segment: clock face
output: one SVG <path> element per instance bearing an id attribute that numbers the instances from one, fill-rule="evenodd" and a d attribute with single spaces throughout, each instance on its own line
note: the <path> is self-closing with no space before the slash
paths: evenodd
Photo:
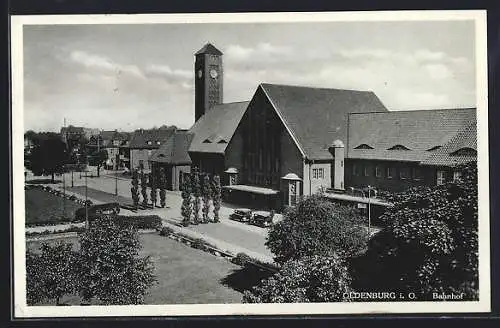
<path id="1" fill-rule="evenodd" d="M 210 76 L 215 79 L 218 75 L 217 71 L 215 69 L 211 69 L 213 70 L 210 70 Z"/>
<path id="2" fill-rule="evenodd" d="M 198 78 L 201 78 L 203 73 L 202 74 L 202 70 L 198 70 L 197 73 Z"/>

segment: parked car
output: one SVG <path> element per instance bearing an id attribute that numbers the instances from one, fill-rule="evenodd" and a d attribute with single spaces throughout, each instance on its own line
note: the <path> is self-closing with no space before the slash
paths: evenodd
<path id="1" fill-rule="evenodd" d="M 238 208 L 240 209 L 236 209 L 230 216 L 230 219 L 233 220 L 241 222 L 249 222 L 252 216 L 252 212 L 250 209 L 244 208 Z"/>
<path id="2" fill-rule="evenodd" d="M 252 217 L 250 221 L 251 224 L 261 227 L 268 227 L 272 225 L 272 221 L 274 216 L 274 212 L 272 210 L 271 212 L 265 211 L 258 211 L 254 212 Z"/>

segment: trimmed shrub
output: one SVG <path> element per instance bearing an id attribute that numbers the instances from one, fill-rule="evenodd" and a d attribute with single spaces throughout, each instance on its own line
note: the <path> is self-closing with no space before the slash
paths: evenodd
<path id="1" fill-rule="evenodd" d="M 160 235 L 163 236 L 169 236 L 174 233 L 174 230 L 170 227 L 162 227 L 161 232 L 160 230 Z"/>
<path id="2" fill-rule="evenodd" d="M 243 266 L 247 265 L 247 263 L 252 262 L 252 258 L 248 255 L 244 253 L 240 252 L 231 260 L 231 262 L 238 265 Z"/>
<path id="3" fill-rule="evenodd" d="M 104 204 L 99 204 L 87 207 L 89 219 L 94 219 L 99 216 L 103 214 L 113 214 L 115 215 L 120 213 L 120 207 L 119 203 L 106 203 Z M 75 212 L 75 217 L 76 221 L 85 221 L 85 207 L 82 207 Z"/>
<path id="4" fill-rule="evenodd" d="M 205 243 L 203 239 L 199 238 L 192 240 L 191 246 L 192 248 L 204 250 L 205 248 Z"/>

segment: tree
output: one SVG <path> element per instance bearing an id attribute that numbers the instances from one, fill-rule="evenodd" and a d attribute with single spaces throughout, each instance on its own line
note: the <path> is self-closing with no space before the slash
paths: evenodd
<path id="1" fill-rule="evenodd" d="M 326 256 L 336 254 L 346 258 L 360 252 L 366 247 L 368 238 L 367 230 L 362 226 L 364 222 L 358 211 L 351 207 L 335 204 L 319 195 L 313 195 L 300 200 L 296 206 L 287 209 L 284 214 L 284 219 L 271 227 L 267 238 L 266 245 L 274 254 L 276 263 L 284 263 L 291 259 L 296 259 L 306 256 L 319 255 Z"/>
<path id="2" fill-rule="evenodd" d="M 89 158 L 89 164 L 93 166 L 97 166 L 97 175 L 99 178 L 100 174 L 100 167 L 105 164 L 105 163 L 108 159 L 108 154 L 106 150 L 102 149 L 98 151 L 97 150 L 92 153 L 91 154 Z"/>
<path id="3" fill-rule="evenodd" d="M 208 174 L 205 174 L 203 178 L 201 188 L 201 192 L 203 199 L 203 209 L 202 207 L 203 214 L 202 223 L 208 223 L 209 221 L 210 202 L 211 196 L 211 187 L 210 178 Z"/>
<path id="4" fill-rule="evenodd" d="M 200 178 L 200 174 L 196 167 L 193 171 L 193 176 L 192 191 L 194 199 L 193 202 L 193 209 L 194 213 L 193 217 L 194 221 L 194 225 L 199 223 L 199 213 L 201 206 L 201 191 Z"/>
<path id="5" fill-rule="evenodd" d="M 159 172 L 158 182 L 160 191 L 159 190 L 160 198 L 160 203 L 162 208 L 164 208 L 166 204 L 166 193 L 165 189 L 166 181 L 165 171 L 163 167 L 160 167 Z"/>
<path id="6" fill-rule="evenodd" d="M 148 204 L 147 185 L 147 174 L 145 174 L 142 170 L 140 174 L 141 186 L 141 192 L 143 199 L 142 205 L 146 207 Z"/>
<path id="7" fill-rule="evenodd" d="M 115 305 L 142 304 L 149 288 L 155 283 L 154 266 L 150 257 L 139 257 L 139 251 L 141 247 L 137 230 L 131 225 L 123 227 L 118 226 L 110 216 L 103 216 L 93 221 L 88 230 L 79 234 L 80 248 L 80 265 L 79 270 L 80 292 L 84 301 L 89 301 L 94 298 L 98 299 L 103 305 Z"/>
<path id="8" fill-rule="evenodd" d="M 243 303 L 279 303 L 330 302 L 347 301 L 345 295 L 351 291 L 349 274 L 345 264 L 340 257 L 334 255 L 330 257 L 312 256 L 286 262 L 279 272 L 261 282 L 258 286 L 254 287 L 249 291 L 245 291 L 243 298 Z"/>
<path id="9" fill-rule="evenodd" d="M 138 184 L 139 186 L 138 178 L 138 174 L 137 170 L 133 170 L 132 172 L 132 176 L 131 185 L 132 183 L 131 192 L 132 196 L 133 204 L 136 209 L 138 208 L 139 200 L 139 195 Z"/>
<path id="10" fill-rule="evenodd" d="M 66 147 L 66 145 L 58 134 L 54 133 L 40 133 L 33 141 L 33 149 L 27 159 L 27 168 L 31 170 L 36 175 L 51 175 L 51 180 L 54 184 L 54 175 L 59 174 L 64 172 L 64 166 L 68 161 L 68 153 Z"/>
<path id="11" fill-rule="evenodd" d="M 182 200 L 183 198 L 181 209 L 181 214 L 183 218 L 182 224 L 185 226 L 189 226 L 192 211 L 191 202 L 191 184 L 190 177 L 189 175 L 185 175 L 182 191 Z"/>
<path id="12" fill-rule="evenodd" d="M 214 222 L 219 222 L 219 213 L 221 205 L 222 193 L 222 191 L 220 179 L 219 175 L 214 175 L 213 179 L 212 180 L 212 195 L 214 210 L 213 209 L 214 215 Z"/>
<path id="13" fill-rule="evenodd" d="M 394 289 L 416 293 L 419 300 L 433 300 L 433 293 L 464 293 L 467 299 L 478 299 L 478 230 L 477 165 L 476 162 L 456 168 L 462 170 L 462 181 L 448 183 L 442 186 L 413 188 L 393 196 L 394 206 L 388 209 L 381 218 L 387 224 L 386 228 L 372 239 L 367 254 L 358 261 L 357 271 L 360 276 L 365 273 L 359 280 L 366 285 L 382 290 L 389 286 Z"/>
<path id="14" fill-rule="evenodd" d="M 59 242 L 54 245 L 42 244 L 40 249 L 42 253 L 38 254 L 27 252 L 27 292 L 28 304 L 33 304 L 45 299 L 50 300 L 55 300 L 56 305 L 60 305 L 60 301 L 63 296 L 75 292 L 77 288 L 76 283 L 78 279 L 76 271 L 77 255 L 72 249 L 72 244 Z"/>

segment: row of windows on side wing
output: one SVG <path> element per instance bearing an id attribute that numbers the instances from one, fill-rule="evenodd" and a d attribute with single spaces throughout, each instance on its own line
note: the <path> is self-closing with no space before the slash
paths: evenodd
<path id="1" fill-rule="evenodd" d="M 418 179 L 422 178 L 421 174 L 420 169 L 416 168 L 403 168 L 399 170 L 399 177 L 402 179 L 410 179 L 408 178 Z M 375 166 L 375 171 L 374 173 L 375 177 L 381 177 L 384 175 L 388 178 L 392 178 L 396 176 L 396 168 L 389 167 L 385 167 L 385 171 L 384 174 L 381 166 Z M 352 175 L 356 176 L 360 176 L 360 171 L 358 165 L 352 165 Z M 364 166 L 362 171 L 364 176 L 371 176 L 370 171 L 371 166 Z"/>

